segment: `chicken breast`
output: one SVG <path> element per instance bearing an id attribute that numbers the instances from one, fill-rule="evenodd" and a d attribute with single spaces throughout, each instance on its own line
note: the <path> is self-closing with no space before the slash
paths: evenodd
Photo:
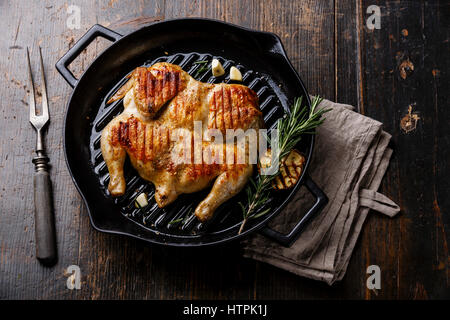
<path id="1" fill-rule="evenodd" d="M 124 194 L 126 186 L 123 173 L 123 166 L 126 155 L 130 157 L 131 163 L 141 177 L 155 184 L 155 199 L 159 207 L 163 207 L 174 201 L 179 194 L 199 191 L 209 186 L 214 181 L 210 194 L 196 207 L 195 214 L 200 221 L 205 221 L 211 217 L 218 206 L 240 192 L 252 174 L 254 166 L 248 162 L 249 151 L 245 144 L 244 149 L 233 141 L 200 140 L 199 146 L 195 135 L 199 133 L 204 137 L 212 132 L 226 134 L 228 129 L 239 129 L 246 130 L 250 128 L 257 130 L 263 126 L 262 114 L 259 109 L 257 96 L 254 91 L 244 85 L 228 84 L 208 84 L 197 81 L 191 77 L 178 66 L 167 63 L 158 63 L 148 68 L 139 67 L 132 74 L 129 80 L 108 102 L 123 98 L 124 111 L 110 122 L 102 132 L 101 145 L 102 153 L 110 174 L 109 191 L 112 196 L 119 196 Z M 247 161 L 238 163 L 237 158 L 240 151 L 245 154 Z M 225 158 L 226 153 L 235 159 L 231 162 Z"/>

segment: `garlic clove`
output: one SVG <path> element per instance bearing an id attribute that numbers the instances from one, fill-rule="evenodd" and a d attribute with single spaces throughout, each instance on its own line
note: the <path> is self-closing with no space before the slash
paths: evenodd
<path id="1" fill-rule="evenodd" d="M 213 59 L 211 64 L 212 74 L 216 77 L 222 76 L 225 72 L 222 65 L 218 59 Z"/>
<path id="2" fill-rule="evenodd" d="M 230 80 L 238 81 L 242 81 L 242 75 L 240 71 L 234 66 L 232 66 L 230 70 Z"/>

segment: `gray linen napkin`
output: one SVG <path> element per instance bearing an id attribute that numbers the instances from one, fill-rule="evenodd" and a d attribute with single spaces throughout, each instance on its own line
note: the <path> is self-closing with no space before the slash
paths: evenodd
<path id="1" fill-rule="evenodd" d="M 253 236 L 244 241 L 243 256 L 266 262 L 299 275 L 326 282 L 330 285 L 344 276 L 350 257 L 370 208 L 393 217 L 400 209 L 396 204 L 377 191 L 388 166 L 392 151 L 388 146 L 391 136 L 382 130 L 382 123 L 352 111 L 354 107 L 325 100 L 319 106 L 333 110 L 325 114 L 326 121 L 316 130 L 316 143 L 308 174 L 329 198 L 329 202 L 320 214 L 314 217 L 295 243 L 288 249 L 260 235 Z M 313 198 L 305 188 L 301 188 L 287 206 L 268 226 L 285 234 L 296 225 L 300 218 L 313 202 Z"/>

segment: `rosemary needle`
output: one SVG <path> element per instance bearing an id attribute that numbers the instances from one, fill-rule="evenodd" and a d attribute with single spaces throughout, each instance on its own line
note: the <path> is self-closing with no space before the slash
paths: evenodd
<path id="1" fill-rule="evenodd" d="M 171 225 L 174 224 L 181 222 L 187 221 L 190 216 L 191 216 L 193 212 L 192 208 L 185 214 L 185 216 L 171 221 L 167 224 Z"/>
<path id="2" fill-rule="evenodd" d="M 180 219 L 173 220 L 168 223 L 168 224 L 172 225 L 170 224 L 174 224 L 180 222 L 184 220 L 184 218 L 178 218 Z"/>
<path id="3" fill-rule="evenodd" d="M 197 78 L 199 75 L 208 70 L 208 65 L 207 67 L 208 61 L 204 60 L 197 60 L 199 61 L 195 61 L 194 64 L 199 64 L 201 65 L 197 70 L 194 76 L 194 78 Z"/>

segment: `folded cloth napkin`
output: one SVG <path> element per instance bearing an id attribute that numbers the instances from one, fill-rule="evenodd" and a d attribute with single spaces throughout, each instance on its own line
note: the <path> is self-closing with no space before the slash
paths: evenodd
<path id="1" fill-rule="evenodd" d="M 370 208 L 392 217 L 400 211 L 399 206 L 377 191 L 388 166 L 392 151 L 388 146 L 391 136 L 382 130 L 382 123 L 353 111 L 353 107 L 324 100 L 319 107 L 332 109 L 324 115 L 325 121 L 316 131 L 316 141 L 308 173 L 312 179 L 328 196 L 329 202 L 321 212 L 312 219 L 295 243 L 288 249 L 258 234 L 243 241 L 243 256 L 268 263 L 302 276 L 326 282 L 330 285 L 344 277 L 352 252 Z M 301 188 L 287 206 L 268 226 L 285 234 L 294 227 L 304 213 L 303 208 L 311 207 L 313 198 L 305 188 Z"/>

